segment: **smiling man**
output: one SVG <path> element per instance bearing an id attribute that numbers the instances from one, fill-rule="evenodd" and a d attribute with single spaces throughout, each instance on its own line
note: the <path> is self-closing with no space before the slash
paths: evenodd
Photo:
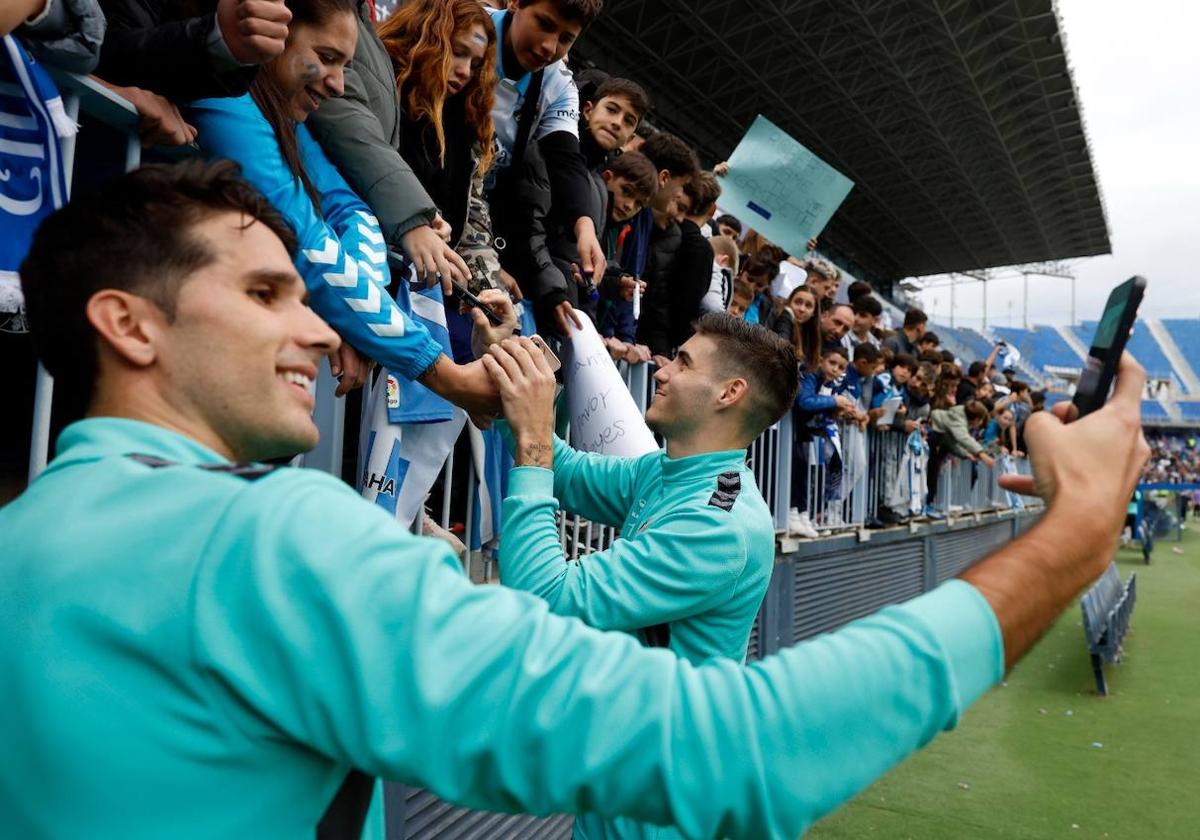
<path id="1" fill-rule="evenodd" d="M 1017 661 L 1076 594 L 1106 567 L 1147 452 L 1138 421 L 1144 374 L 1127 358 L 1110 405 L 1067 427 L 1046 411 L 1030 417 L 1026 433 L 1038 486 L 1051 503 L 1041 522 L 966 573 L 921 597 L 743 668 L 719 655 L 698 663 L 550 613 L 542 600 L 506 587 L 473 587 L 445 543 L 414 536 L 335 478 L 317 471 L 246 463 L 296 452 L 315 442 L 309 383 L 317 360 L 337 346 L 337 337 L 304 303 L 304 288 L 290 258 L 295 238 L 277 212 L 225 163 L 146 167 L 74 201 L 41 226 L 20 272 L 36 349 L 62 394 L 88 404 L 87 417 L 62 431 L 54 460 L 20 497 L 0 510 L 0 713 L 10 723 L 0 758 L 0 824 L 13 838 L 309 837 L 351 769 L 415 784 L 466 807 L 545 814 L 589 811 L 678 827 L 686 837 L 791 838 L 957 720 L 965 708 Z M 666 494 L 680 494 L 690 513 L 671 526 L 706 528 L 720 512 L 753 541 L 763 516 L 737 449 L 775 410 L 750 376 L 700 342 L 662 374 L 652 420 L 672 442 L 660 488 L 638 484 L 628 543 L 665 527 L 670 514 L 649 518 Z M 554 375 L 529 339 L 519 339 L 502 365 L 512 415 L 513 393 L 553 391 Z M 744 650 L 741 606 L 705 631 L 662 611 L 676 647 Z M 715 606 L 698 601 L 691 567 L 664 592 L 695 613 Z M 553 516 L 545 479 L 520 479 L 539 523 Z M 747 547 L 745 571 L 720 592 L 757 587 L 758 548 Z M 726 457 L 728 478 L 701 487 L 698 477 Z M 526 457 L 545 458 L 544 438 L 524 436 Z M 1028 493 L 1033 480 L 1013 476 L 1004 485 Z"/>

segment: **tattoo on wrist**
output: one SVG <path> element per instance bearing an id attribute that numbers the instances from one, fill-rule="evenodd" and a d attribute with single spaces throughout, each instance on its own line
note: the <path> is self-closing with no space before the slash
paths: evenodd
<path id="1" fill-rule="evenodd" d="M 542 443 L 531 443 L 520 446 L 521 466 L 533 466 L 549 468 L 552 464 L 553 448 L 552 444 Z"/>

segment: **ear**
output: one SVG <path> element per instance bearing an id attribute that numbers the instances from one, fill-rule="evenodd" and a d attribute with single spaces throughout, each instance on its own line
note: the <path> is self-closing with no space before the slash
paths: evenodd
<path id="1" fill-rule="evenodd" d="M 741 377 L 725 381 L 716 401 L 719 410 L 732 408 L 743 401 L 748 393 L 748 382 Z"/>
<path id="2" fill-rule="evenodd" d="M 601 174 L 604 181 L 606 185 L 611 184 L 615 177 L 611 170 L 605 169 Z"/>
<path id="3" fill-rule="evenodd" d="M 582 114 L 585 119 L 588 119 L 594 108 L 594 102 L 588 101 L 583 104 L 582 110 Z"/>
<path id="4" fill-rule="evenodd" d="M 658 174 L 658 182 L 660 190 L 666 187 L 671 177 L 670 171 L 666 169 L 661 169 Z"/>
<path id="5" fill-rule="evenodd" d="M 86 317 L 106 345 L 125 362 L 134 367 L 146 367 L 154 363 L 158 355 L 156 341 L 161 335 L 166 325 L 166 318 L 160 309 L 147 299 L 124 291 L 113 289 L 104 289 L 93 295 L 86 305 Z"/>

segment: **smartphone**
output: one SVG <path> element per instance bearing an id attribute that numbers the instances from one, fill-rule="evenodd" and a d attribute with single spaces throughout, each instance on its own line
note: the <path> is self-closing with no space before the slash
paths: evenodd
<path id="1" fill-rule="evenodd" d="M 528 337 L 542 352 L 544 357 L 552 372 L 557 372 L 561 367 L 561 363 L 557 356 L 540 336 L 536 334 Z"/>
<path id="2" fill-rule="evenodd" d="M 1110 294 L 1094 338 L 1073 399 L 1080 418 L 1102 407 L 1108 399 L 1119 363 L 1135 321 L 1138 308 L 1144 296 L 1147 281 L 1142 276 L 1134 276 L 1115 288 Z"/>

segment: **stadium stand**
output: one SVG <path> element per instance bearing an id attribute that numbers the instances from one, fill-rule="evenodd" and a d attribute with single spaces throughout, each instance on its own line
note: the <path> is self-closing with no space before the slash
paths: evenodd
<path id="1" fill-rule="evenodd" d="M 1200 319 L 1163 319 L 1162 323 L 1183 354 L 1189 359 L 1200 359 Z"/>
<path id="2" fill-rule="evenodd" d="M 1142 400 L 1142 417 L 1144 422 L 1157 422 L 1159 423 L 1170 420 L 1170 415 L 1160 402 L 1154 400 Z"/>

